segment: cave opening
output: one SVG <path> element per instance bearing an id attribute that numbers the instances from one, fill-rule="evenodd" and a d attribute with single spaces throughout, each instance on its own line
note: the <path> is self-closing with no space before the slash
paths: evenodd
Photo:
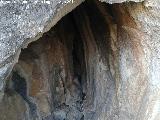
<path id="1" fill-rule="evenodd" d="M 37 114 L 32 119 L 55 120 L 83 120 L 96 119 L 96 114 L 100 114 L 102 110 L 110 111 L 111 106 L 117 106 L 110 102 L 114 99 L 114 95 L 115 89 L 115 66 L 113 65 L 115 61 L 112 48 L 116 46 L 112 40 L 111 31 L 116 37 L 117 32 L 116 25 L 124 24 L 123 21 L 118 20 L 123 16 L 119 13 L 121 10 L 119 5 L 111 5 L 94 0 L 85 2 L 63 18 L 49 31 L 46 33 L 38 40 L 29 44 L 27 48 L 22 50 L 18 62 L 15 66 L 12 73 L 11 81 L 13 81 L 13 88 L 27 103 L 31 112 Z M 115 18 L 116 14 L 119 18 Z M 105 107 L 102 103 L 105 103 Z M 96 113 L 97 110 L 100 113 Z"/>

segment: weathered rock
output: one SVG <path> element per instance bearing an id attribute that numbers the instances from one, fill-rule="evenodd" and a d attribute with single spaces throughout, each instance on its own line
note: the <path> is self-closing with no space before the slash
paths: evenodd
<path id="1" fill-rule="evenodd" d="M 35 2 L 31 1 L 24 4 L 19 3 L 23 1 L 16 1 L 16 3 L 1 4 L 0 13 L 2 17 L 0 19 L 1 30 L 0 35 L 0 84 L 1 88 L 0 113 L 0 119 L 5 120 L 65 120 L 154 120 L 159 120 L 160 116 L 160 88 L 159 75 L 160 69 L 159 28 L 160 24 L 159 13 L 159 6 L 160 4 L 158 0 L 147 0 L 143 2 L 140 0 L 129 0 L 136 2 L 121 3 L 127 0 L 101 0 L 102 2 L 113 3 L 120 3 L 111 5 L 97 1 L 87 1 L 81 5 L 72 12 L 66 16 L 56 25 L 55 24 L 59 19 L 80 4 L 82 1 L 80 0 L 69 3 L 63 0 L 52 1 L 45 3 L 40 2 L 35 4 Z M 31 41 L 36 41 L 32 43 L 20 53 L 20 49 L 27 46 Z M 54 24 L 55 26 L 48 32 L 47 32 Z M 43 37 L 37 40 L 45 32 Z"/>
<path id="2" fill-rule="evenodd" d="M 51 0 L 46 2 L 42 0 L 34 1 L 31 0 L 27 1 L 20 0 L 14 1 L 13 0 L 9 1 L 4 1 L 2 0 L 0 3 L 0 13 L 1 17 L 0 22 L 0 34 L 0 65 L 0 90 L 2 90 L 5 83 L 4 79 L 5 79 L 10 72 L 14 64 L 17 62 L 18 58 L 21 48 L 25 47 L 31 42 L 38 39 L 43 33 L 47 31 L 60 20 L 63 16 L 69 12 L 81 3 L 84 0 L 78 0 L 74 1 L 74 4 L 72 4 L 71 0 L 60 0 L 54 1 L 56 0 Z"/>

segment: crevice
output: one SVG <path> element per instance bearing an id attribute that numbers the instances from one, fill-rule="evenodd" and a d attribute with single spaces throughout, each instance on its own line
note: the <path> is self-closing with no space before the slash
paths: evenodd
<path id="1" fill-rule="evenodd" d="M 77 77 L 78 83 L 80 84 L 81 96 L 81 100 L 83 101 L 86 95 L 86 86 L 87 82 L 86 71 L 85 54 L 84 44 L 85 44 L 82 38 L 80 33 L 79 32 L 78 28 L 75 21 L 74 14 L 73 12 L 71 15 L 72 24 L 73 24 L 76 31 L 76 35 L 73 41 L 73 47 L 72 54 L 73 62 L 74 72 L 74 76 Z"/>

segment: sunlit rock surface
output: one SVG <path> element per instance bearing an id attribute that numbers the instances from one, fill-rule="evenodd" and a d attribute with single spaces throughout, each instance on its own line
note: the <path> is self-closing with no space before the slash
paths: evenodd
<path id="1" fill-rule="evenodd" d="M 0 91 L 0 120 L 159 120 L 160 116 L 160 42 L 160 23 L 159 0 L 131 0 L 127 0 L 112 0 L 88 1 L 76 0 L 72 1 L 64 0 L 43 1 L 22 1 L 18 0 L 8 2 L 0 1 Z M 61 20 L 60 20 L 63 15 L 67 15 Z M 41 37 L 44 32 L 45 34 Z"/>

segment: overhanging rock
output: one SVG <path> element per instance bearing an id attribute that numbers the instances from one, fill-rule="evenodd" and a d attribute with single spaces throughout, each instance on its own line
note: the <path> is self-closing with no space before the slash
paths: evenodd
<path id="1" fill-rule="evenodd" d="M 70 110 L 69 114 L 70 120 L 76 116 L 82 120 L 106 120 L 110 119 L 121 120 L 158 120 L 160 117 L 160 73 L 160 17 L 160 0 L 98 0 L 89 1 L 79 0 L 42 0 L 36 1 L 30 0 L 26 1 L 22 0 L 16 0 L 5 1 L 1 0 L 0 3 L 0 89 L 0 111 L 4 113 L 0 115 L 0 119 L 6 120 L 22 118 L 26 120 L 34 119 L 41 120 L 45 115 L 47 120 L 56 116 L 64 118 L 67 116 L 64 107 Z M 39 84 L 47 81 L 46 77 L 50 76 L 50 72 L 47 66 L 50 60 L 49 66 L 53 66 L 51 78 L 53 77 L 53 82 L 52 80 L 45 84 L 41 90 Z M 58 24 L 55 24 L 63 17 L 78 6 L 79 7 Z M 33 65 L 37 65 L 32 75 L 26 65 L 30 65 L 33 69 Z M 78 104 L 74 98 L 70 101 L 72 95 L 81 99 Z M 52 97 L 50 104 L 44 97 L 47 95 Z M 27 69 L 25 75 L 23 71 L 23 67 Z M 47 59 L 43 56 L 48 56 L 53 59 Z M 55 29 L 48 32 L 54 25 Z M 32 41 L 33 45 L 27 47 Z M 52 110 L 47 106 L 53 106 Z M 49 37 L 54 38 L 51 42 Z M 45 43 L 44 39 L 50 41 Z M 24 48 L 28 48 L 23 51 L 20 50 Z M 41 53 L 44 49 L 47 51 Z M 14 105 L 19 107 L 15 109 Z M 45 32 L 47 34 L 42 37 Z M 44 107 L 42 103 L 46 103 Z M 56 106 L 60 104 L 62 107 Z M 39 39 L 36 43 L 33 42 Z M 12 112 L 17 115 L 12 115 Z M 80 5 L 83 1 L 82 7 Z M 19 58 L 20 53 L 22 57 Z M 73 41 L 77 40 L 77 43 Z M 7 117 L 8 112 L 10 113 Z"/>
<path id="2" fill-rule="evenodd" d="M 84 1 L 82 0 L 76 0 L 72 2 L 71 0 L 59 0 L 55 1 L 50 0 L 50 1 L 44 3 L 41 0 L 37 2 L 33 1 L 24 2 L 23 0 L 22 0 L 15 1 L 11 1 L 5 2 L 7 1 L 1 1 L 0 14 L 1 15 L 0 24 L 1 29 L 0 34 L 0 81 L 0 89 L 2 90 L 4 82 L 3 80 L 4 80 L 12 68 L 13 66 L 17 61 L 20 51 L 21 48 L 25 47 L 29 43 L 39 38 L 44 32 L 48 31 L 51 27 L 55 25 L 58 20 L 77 6 Z M 124 2 L 129 0 L 103 0 L 103 2 L 112 3 L 119 3 Z M 135 0 L 135 2 L 140 2 L 143 0 Z M 152 0 L 151 3 L 153 2 Z"/>

